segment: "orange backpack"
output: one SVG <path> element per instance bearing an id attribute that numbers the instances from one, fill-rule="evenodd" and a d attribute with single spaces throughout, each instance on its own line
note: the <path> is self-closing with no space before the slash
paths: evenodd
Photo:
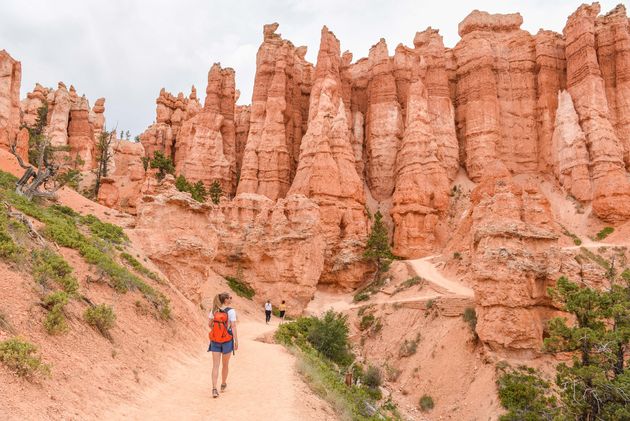
<path id="1" fill-rule="evenodd" d="M 220 309 L 214 313 L 212 323 L 212 327 L 209 333 L 209 340 L 216 343 L 223 343 L 231 341 L 233 337 L 231 332 L 228 328 L 228 311 L 231 309 L 227 306 L 224 310 Z"/>

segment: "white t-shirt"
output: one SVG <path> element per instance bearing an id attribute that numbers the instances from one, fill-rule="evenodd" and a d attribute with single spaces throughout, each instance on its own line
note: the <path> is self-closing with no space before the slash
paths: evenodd
<path id="1" fill-rule="evenodd" d="M 272 304 L 270 303 L 265 303 L 265 310 L 268 311 L 272 311 Z"/>

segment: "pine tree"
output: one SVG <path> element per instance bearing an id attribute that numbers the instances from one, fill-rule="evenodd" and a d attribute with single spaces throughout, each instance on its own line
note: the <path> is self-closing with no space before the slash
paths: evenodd
<path id="1" fill-rule="evenodd" d="M 600 291 L 578 285 L 563 277 L 558 280 L 557 287 L 549 291 L 550 295 L 563 306 L 564 310 L 575 317 L 576 323 L 568 325 L 565 318 L 554 318 L 549 325 L 549 337 L 544 340 L 545 350 L 553 352 L 575 352 L 571 367 L 564 363 L 558 364 L 556 383 L 560 389 L 563 415 L 567 418 L 583 421 L 601 420 L 630 419 L 630 373 L 625 366 L 630 336 L 630 282 L 623 285 L 613 283 L 609 291 Z"/>
<path id="2" fill-rule="evenodd" d="M 221 196 L 223 195 L 223 192 L 220 184 L 216 179 L 211 185 L 210 189 L 209 190 L 209 194 L 213 203 L 215 205 L 219 204 Z"/>
<path id="3" fill-rule="evenodd" d="M 378 210 L 374 216 L 374 220 L 371 231 L 364 254 L 364 258 L 374 264 L 376 269 L 375 278 L 378 280 L 382 274 L 388 270 L 394 257 L 389 244 L 387 228 L 382 221 L 382 214 Z"/>
<path id="4" fill-rule="evenodd" d="M 159 181 L 163 180 L 167 174 L 174 174 L 174 167 L 173 163 L 171 159 L 166 157 L 161 151 L 155 151 L 153 159 L 151 159 L 150 164 L 150 168 L 154 169 L 158 169 L 156 176 Z"/>

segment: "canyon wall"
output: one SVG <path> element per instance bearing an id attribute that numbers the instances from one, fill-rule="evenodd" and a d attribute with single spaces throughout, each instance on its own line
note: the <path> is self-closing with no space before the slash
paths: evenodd
<path id="1" fill-rule="evenodd" d="M 566 259 L 558 249 L 562 229 L 539 182 L 546 182 L 585 211 L 592 224 L 619 226 L 630 220 L 630 33 L 625 7 L 619 6 L 604 16 L 596 4 L 582 6 L 568 18 L 563 34 L 542 30 L 533 35 L 522 29 L 522 15 L 473 11 L 458 25 L 460 39 L 453 48 L 446 48 L 438 31 L 430 27 L 414 35 L 413 46 L 397 45 L 391 52 L 384 38 L 372 46 L 367 57 L 355 60 L 330 30 L 323 27 L 316 65 L 305 60 L 306 47 L 297 47 L 277 33 L 278 23 L 263 26 L 251 105 L 239 105 L 234 70 L 215 64 L 209 69 L 203 106 L 194 87 L 189 95 L 160 92 L 156 102 L 156 120 L 139 137 L 140 143 L 116 143 L 111 173 L 104 179 L 99 201 L 138 215 L 139 227 L 151 238 L 152 258 L 190 289 L 203 280 L 208 266 L 225 276 L 241 276 L 263 294 L 285 295 L 294 310 L 299 313 L 319 283 L 349 291 L 368 279 L 371 270 L 362 257 L 374 212 L 380 209 L 389 225 L 394 253 L 403 258 L 418 258 L 462 247 L 470 257 L 469 276 L 477 295 L 479 338 L 494 347 L 525 350 L 539 348 L 543 322 L 555 312 L 545 293 L 559 272 L 553 266 Z M 23 154 L 29 137 L 19 126 L 34 126 L 41 105 L 49 105 L 46 134 L 54 145 L 67 147 L 82 171 L 95 168 L 95 143 L 104 128 L 104 99 L 99 99 L 94 106 L 61 83 L 55 90 L 38 86 L 19 104 L 20 63 L 0 52 L 0 148 L 17 141 Z M 218 205 L 198 204 L 169 187 L 170 175 L 162 187 L 156 186 L 151 171 L 141 165 L 158 150 L 174 161 L 175 173 L 207 187 L 218 181 L 224 194 Z M 472 186 L 469 203 L 459 202 L 462 185 Z"/>

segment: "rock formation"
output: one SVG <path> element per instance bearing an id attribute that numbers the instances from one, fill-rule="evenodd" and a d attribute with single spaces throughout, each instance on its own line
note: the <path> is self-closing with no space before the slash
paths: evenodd
<path id="1" fill-rule="evenodd" d="M 539 350 L 542 343 L 544 320 L 550 318 L 554 311 L 546 294 L 547 288 L 556 277 L 559 266 L 559 250 L 555 246 L 559 236 L 551 214 L 548 201 L 533 183 L 520 184 L 508 178 L 487 179 L 474 190 L 472 196 L 472 212 L 469 218 L 470 228 L 469 242 L 478 319 L 476 331 L 482 341 L 496 347 Z"/>
<path id="2" fill-rule="evenodd" d="M 162 88 L 156 101 L 156 121 L 140 135 L 140 141 L 143 145 L 146 153 L 148 157 L 153 157 L 155 151 L 161 151 L 168 157 L 174 158 L 175 148 L 175 141 L 178 134 L 184 121 L 197 114 L 201 108 L 201 106 L 197 98 L 195 87 L 193 85 L 189 97 L 184 97 L 183 92 L 175 96 L 167 92 Z"/>
<path id="3" fill-rule="evenodd" d="M 20 127 L 20 102 L 19 97 L 20 93 L 21 73 L 21 63 L 10 56 L 5 50 L 0 50 L 0 147 L 7 149 L 16 141 Z"/>
<path id="4" fill-rule="evenodd" d="M 473 11 L 459 25 L 460 42 L 446 49 L 437 30 L 430 28 L 415 34 L 412 46 L 398 45 L 391 56 L 384 38 L 374 45 L 367 56 L 354 61 L 351 52 L 341 53 L 339 40 L 324 26 L 316 67 L 305 60 L 306 47 L 297 47 L 277 34 L 278 24 L 265 25 L 257 57 L 252 105 L 238 105 L 234 71 L 216 64 L 210 69 L 203 108 L 193 87 L 190 95 L 173 95 L 162 89 L 157 99 L 156 121 L 140 136 L 141 144 L 116 143 L 111 173 L 104 178 L 99 197 L 101 203 L 138 214 L 140 226 L 153 249 L 152 257 L 193 295 L 210 267 L 224 276 L 243 276 L 261 293 L 286 295 L 293 309 L 300 311 L 319 283 L 350 289 L 366 280 L 370 271 L 362 256 L 370 224 L 368 213 L 380 209 L 389 225 L 395 254 L 409 259 L 464 247 L 470 266 L 465 267 L 477 293 L 480 339 L 496 348 L 539 349 L 543 321 L 555 313 L 544 290 L 560 272 L 577 273 L 576 264 L 557 249 L 562 215 L 550 212 L 551 197 L 575 198 L 590 230 L 606 223 L 616 227 L 630 219 L 630 31 L 623 5 L 600 17 L 598 4 L 581 6 L 568 20 L 562 34 L 544 30 L 533 35 L 521 29 L 522 16 Z M 20 65 L 3 51 L 0 55 L 0 143 L 18 140 L 19 153 L 26 154 L 29 135 L 19 125 L 34 126 L 40 106 L 49 105 L 47 134 L 55 146 L 68 147 L 85 172 L 95 167 L 95 142 L 104 129 L 104 99 L 93 106 L 62 83 L 54 91 L 37 85 L 17 109 Z M 140 162 L 158 150 L 175 161 L 176 174 L 207 185 L 219 180 L 226 195 L 218 206 L 199 204 L 172 188 L 172 176 L 160 186 Z"/>
<path id="5" fill-rule="evenodd" d="M 62 150 L 66 149 L 70 164 L 73 168 L 86 173 L 97 167 L 96 147 L 99 138 L 105 127 L 104 110 L 105 98 L 100 98 L 95 101 L 95 105 L 91 109 L 86 96 L 79 96 L 72 84 L 68 90 L 63 82 L 59 82 L 57 89 L 46 88 L 37 83 L 34 89 L 21 103 L 22 124 L 27 127 L 32 127 L 36 125 L 40 108 L 46 105 L 47 109 L 47 120 L 44 134 L 50 141 L 51 145 Z"/>
<path id="6" fill-rule="evenodd" d="M 247 141 L 250 126 L 251 108 L 250 106 L 236 106 L 235 113 L 235 159 L 237 175 L 237 185 L 240 178 L 240 173 L 242 165 L 245 148 Z"/>
<path id="7" fill-rule="evenodd" d="M 138 208 L 138 223 L 136 230 L 150 257 L 189 298 L 199 300 L 200 292 L 211 268 L 224 276 L 232 276 L 256 287 L 258 297 L 282 297 L 287 300 L 289 311 L 299 313 L 311 298 L 318 282 L 324 263 L 325 240 L 319 225 L 319 207 L 303 196 L 295 195 L 275 202 L 261 195 L 251 194 L 240 194 L 232 201 L 223 200 L 219 206 L 199 203 L 191 199 L 189 195 L 174 189 L 171 176 L 167 176 L 167 180 L 155 194 L 144 197 Z"/>
<path id="8" fill-rule="evenodd" d="M 446 171 L 438 157 L 439 152 L 430 117 L 427 90 L 423 82 L 425 73 L 417 67 L 409 89 L 406 116 L 407 124 L 396 164 L 396 183 L 391 212 L 394 222 L 394 253 L 404 257 L 418 257 L 431 252 L 441 244 L 446 237 L 445 229 L 440 220 L 449 206 L 449 180 Z"/>
<path id="9" fill-rule="evenodd" d="M 553 133 L 551 150 L 554 172 L 561 185 L 578 200 L 585 202 L 591 200 L 592 196 L 589 169 L 589 158 L 585 135 L 581 129 L 571 96 L 567 91 L 560 91 L 558 95 L 558 105 L 556 113 L 555 128 Z"/>
<path id="10" fill-rule="evenodd" d="M 604 16 L 597 17 L 595 23 L 595 32 L 597 51 L 597 58 L 604 82 L 611 122 L 623 147 L 626 168 L 630 171 L 630 27 L 625 6 L 621 4 Z"/>
<path id="11" fill-rule="evenodd" d="M 353 287 L 361 283 L 366 269 L 361 258 L 362 249 L 367 235 L 367 220 L 365 212 L 365 196 L 362 182 L 356 172 L 347 115 L 342 97 L 340 44 L 334 34 L 324 27 L 321 34 L 321 41 L 310 100 L 308 128 L 302 140 L 298 168 L 294 179 L 288 194 L 302 194 L 312 199 L 320 207 L 321 223 L 326 240 L 326 249 L 324 270 L 320 279 L 320 283 L 336 284 L 345 287 Z"/>
<path id="12" fill-rule="evenodd" d="M 462 38 L 453 50 L 457 65 L 456 116 L 459 138 L 465 150 L 465 164 L 469 177 L 475 181 L 481 180 L 483 176 L 503 176 L 509 171 L 519 173 L 534 171 L 537 166 L 537 136 L 535 110 L 536 106 L 536 86 L 535 71 L 536 61 L 534 40 L 530 34 L 520 28 L 523 19 L 519 14 L 493 15 L 484 12 L 474 11 L 459 24 L 459 33 Z"/>
<path id="13" fill-rule="evenodd" d="M 581 127 L 585 134 L 591 162 L 591 176 L 593 184 L 593 210 L 597 216 L 608 221 L 622 221 L 630 218 L 630 185 L 623 159 L 624 147 L 619 139 L 609 118 L 610 112 L 608 105 L 605 86 L 598 60 L 595 42 L 595 21 L 600 6 L 595 2 L 592 6 L 583 5 L 569 17 L 564 32 L 566 43 L 567 73 L 567 88 L 573 99 L 579 118 Z M 621 103 L 628 98 L 622 97 Z M 618 95 L 624 95 L 623 90 Z"/>
<path id="14" fill-rule="evenodd" d="M 112 150 L 113 157 L 109 164 L 109 170 L 107 175 L 101 179 L 101 184 L 98 194 L 98 202 L 109 207 L 116 207 L 126 212 L 133 214 L 137 214 L 137 208 L 145 179 L 145 170 L 142 163 L 142 157 L 146 155 L 142 144 L 123 140 L 118 140 L 113 143 Z"/>
<path id="15" fill-rule="evenodd" d="M 382 39 L 370 49 L 368 60 L 369 81 L 367 90 L 368 94 L 368 105 L 366 119 L 366 133 L 367 179 L 372 195 L 376 200 L 381 201 L 391 196 L 395 187 L 396 158 L 403 132 L 403 119 L 400 105 L 397 99 L 396 81 L 393 72 L 393 61 L 389 56 L 385 40 Z"/>
<path id="16" fill-rule="evenodd" d="M 292 43 L 281 38 L 280 34 L 275 33 L 279 25 L 275 23 L 264 26 L 264 40 L 257 53 L 257 62 L 252 101 L 249 131 L 240 174 L 238 193 L 256 193 L 264 195 L 273 200 L 284 197 L 289 189 L 297 167 L 301 141 L 306 125 L 312 74 L 312 65 L 304 60 L 306 47 L 294 47 Z"/>
<path id="17" fill-rule="evenodd" d="M 222 69 L 219 64 L 214 64 L 209 71 L 205 102 L 203 108 L 192 117 L 184 121 L 179 132 L 175 143 L 174 162 L 177 174 L 182 174 L 191 182 L 202 181 L 206 186 L 210 186 L 214 181 L 220 182 L 223 192 L 233 194 L 236 188 L 236 152 L 235 145 L 236 137 L 234 121 L 235 97 L 235 87 L 234 70 L 230 68 Z"/>

